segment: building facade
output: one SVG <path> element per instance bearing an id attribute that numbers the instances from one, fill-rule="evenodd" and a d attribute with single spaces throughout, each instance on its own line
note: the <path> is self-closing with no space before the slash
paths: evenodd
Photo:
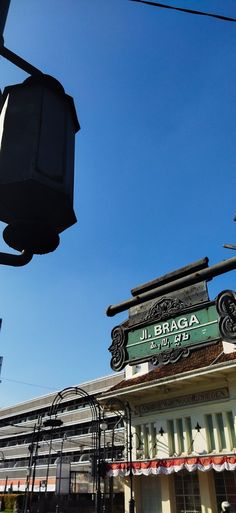
<path id="1" fill-rule="evenodd" d="M 132 439 L 133 451 L 132 458 L 134 498 L 136 505 L 136 513 L 213 513 L 220 510 L 220 505 L 223 500 L 228 500 L 232 505 L 232 511 L 236 511 L 236 351 L 220 341 L 209 348 L 199 349 L 196 353 L 168 368 L 145 369 L 145 364 L 141 364 L 137 374 L 126 379 L 106 395 L 107 399 L 112 396 L 118 397 L 124 402 L 129 401 L 132 411 Z M 120 461 L 110 465 L 109 475 L 122 477 L 126 492 L 126 505 L 125 512 L 129 512 L 130 491 L 129 462 Z"/>
<path id="2" fill-rule="evenodd" d="M 97 463 L 96 444 L 99 438 L 103 466 L 100 470 L 102 496 L 110 499 L 104 500 L 102 511 L 112 513 L 116 495 L 124 493 L 124 513 L 217 513 L 223 500 L 228 500 L 232 506 L 232 513 L 236 513 L 236 297 L 233 291 L 224 291 L 214 300 L 209 299 L 206 283 L 202 282 L 195 286 L 151 299 L 129 310 L 129 319 L 112 329 L 111 365 L 117 374 L 82 384 L 80 389 L 87 394 L 52 394 L 8 408 L 0 409 L 0 491 L 22 491 L 29 490 L 40 493 L 50 492 L 95 495 L 94 467 Z M 93 414 L 87 395 L 100 404 L 99 430 L 94 423 Z M 57 404 L 56 412 L 52 413 L 52 404 Z M 52 418 L 57 421 L 52 428 Z"/>
<path id="3" fill-rule="evenodd" d="M 236 322 L 236 294 L 232 291 L 222 291 L 215 300 L 210 300 L 205 282 L 175 291 L 173 283 L 181 275 L 196 271 L 194 263 L 189 269 L 185 268 L 132 290 L 133 296 L 139 294 L 138 305 L 130 307 L 128 319 L 112 330 L 112 344 L 109 349 L 112 355 L 111 365 L 114 370 L 125 368 L 125 379 L 103 395 L 104 400 L 118 400 L 131 406 L 131 440 L 132 453 L 127 460 L 109 463 L 109 474 L 123 479 L 125 491 L 125 513 L 131 513 L 135 502 L 135 513 L 214 513 L 220 510 L 221 502 L 226 500 L 231 503 L 232 511 L 236 511 Z M 162 296 L 158 291 L 170 283 L 173 291 Z M 119 311 L 120 305 L 108 308 Z M 125 304 L 135 304 L 132 299 Z M 200 262 L 204 267 L 208 262 Z"/>
<path id="4" fill-rule="evenodd" d="M 45 492 L 94 494 L 93 466 L 98 462 L 93 461 L 96 442 L 98 435 L 93 416 L 87 395 L 94 400 L 98 400 L 102 393 L 119 383 L 124 377 L 123 372 L 84 383 L 80 386 L 67 389 L 65 394 L 51 394 L 41 397 L 10 407 L 0 409 L 0 492 L 26 492 L 24 491 L 47 493 Z M 106 412 L 106 437 L 100 433 L 102 455 L 107 460 L 123 458 L 124 440 L 124 428 L 115 412 Z M 51 406 L 59 396 L 56 413 L 53 418 L 57 420 L 55 427 L 50 427 L 52 418 Z M 121 492 L 122 488 L 118 480 L 114 480 L 113 487 L 115 493 Z M 84 391 L 82 396 L 78 391 Z"/>

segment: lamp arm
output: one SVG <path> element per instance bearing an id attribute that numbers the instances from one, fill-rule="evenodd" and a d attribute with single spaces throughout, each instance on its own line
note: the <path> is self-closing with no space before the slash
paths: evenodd
<path id="1" fill-rule="evenodd" d="M 33 256 L 33 255 L 30 251 L 24 250 L 23 250 L 21 254 L 15 254 L 0 252 L 0 265 L 5 265 L 17 267 L 23 266 L 27 264 L 32 260 Z"/>
<path id="2" fill-rule="evenodd" d="M 1 46 L 0 44 L 0 55 L 8 60 L 27 73 L 33 76 L 34 75 L 40 75 L 44 74 L 37 68 L 13 52 L 2 44 Z"/>
<path id="3" fill-rule="evenodd" d="M 224 244 L 223 247 L 227 249 L 229 249 L 236 250 L 236 246 L 234 245 L 228 244 Z"/>

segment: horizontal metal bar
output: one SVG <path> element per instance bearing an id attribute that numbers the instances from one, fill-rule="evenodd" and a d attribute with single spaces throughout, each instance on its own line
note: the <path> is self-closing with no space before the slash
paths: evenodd
<path id="1" fill-rule="evenodd" d="M 42 74 L 42 71 L 35 67 L 19 56 L 4 46 L 0 46 L 0 55 L 1 55 L 8 60 L 23 70 L 27 73 L 31 75 Z"/>
<path id="2" fill-rule="evenodd" d="M 236 250 L 236 246 L 234 245 L 228 244 L 224 244 L 223 247 L 227 249 L 229 249 Z"/>
<path id="3" fill-rule="evenodd" d="M 207 257 L 201 259 L 178 269 L 170 273 L 168 273 L 152 281 L 150 281 L 132 289 L 131 290 L 131 295 L 136 296 L 147 291 L 165 284 L 185 276 L 193 273 L 207 267 L 209 260 Z"/>
<path id="4" fill-rule="evenodd" d="M 112 305 L 108 307 L 106 312 L 107 316 L 111 317 L 123 311 L 147 301 L 163 295 L 183 288 L 200 282 L 205 280 L 208 281 L 217 276 L 236 269 L 236 257 L 220 262 L 212 266 L 176 280 L 151 290 L 115 305 Z"/>

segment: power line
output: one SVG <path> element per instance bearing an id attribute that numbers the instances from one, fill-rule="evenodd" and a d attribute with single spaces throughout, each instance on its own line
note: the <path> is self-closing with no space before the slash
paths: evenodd
<path id="1" fill-rule="evenodd" d="M 25 385 L 30 386 L 41 388 L 47 389 L 50 390 L 55 391 L 60 388 L 59 387 L 55 387 L 53 388 L 48 386 L 32 383 L 22 381 L 18 380 L 11 379 L 5 378 L 1 378 L 1 381 L 6 381 L 21 384 Z"/>
<path id="2" fill-rule="evenodd" d="M 156 7 L 173 10 L 181 12 L 197 15 L 210 17 L 225 21 L 236 22 L 236 19 L 218 14 L 204 12 L 202 11 L 198 11 L 190 9 L 172 6 L 173 5 L 168 5 L 157 2 L 150 1 L 146 0 L 129 0 L 129 1 L 146 4 L 146 5 L 150 5 Z"/>

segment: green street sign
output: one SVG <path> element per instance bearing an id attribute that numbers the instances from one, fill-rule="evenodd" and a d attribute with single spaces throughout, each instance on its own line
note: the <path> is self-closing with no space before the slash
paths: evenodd
<path id="1" fill-rule="evenodd" d="M 196 345 L 220 338 L 217 310 L 215 304 L 192 312 L 180 315 L 170 319 L 144 326 L 129 331 L 127 335 L 128 338 L 126 347 L 129 361 L 150 357 L 155 356 L 169 350 L 175 350 L 189 346 Z"/>

